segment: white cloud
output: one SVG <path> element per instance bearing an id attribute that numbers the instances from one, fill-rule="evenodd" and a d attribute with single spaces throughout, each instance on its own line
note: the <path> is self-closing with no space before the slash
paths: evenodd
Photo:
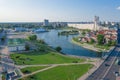
<path id="1" fill-rule="evenodd" d="M 120 10 L 120 6 L 116 8 L 118 9 L 116 10 Z"/>

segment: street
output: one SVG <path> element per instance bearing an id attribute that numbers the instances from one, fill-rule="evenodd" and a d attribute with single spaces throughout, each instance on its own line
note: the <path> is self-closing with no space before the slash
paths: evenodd
<path id="1" fill-rule="evenodd" d="M 120 67 L 117 63 L 116 65 L 115 62 L 118 58 L 120 61 L 120 55 L 119 50 L 120 52 L 120 45 L 119 47 L 120 43 L 120 29 L 118 29 L 118 42 L 116 48 L 115 46 L 115 50 L 114 48 L 113 50 L 110 55 L 109 55 L 107 59 L 105 59 L 105 60 L 97 70 L 89 76 L 86 80 L 116 80 L 116 76 L 117 77 L 115 73 L 118 72 L 119 72 Z"/>

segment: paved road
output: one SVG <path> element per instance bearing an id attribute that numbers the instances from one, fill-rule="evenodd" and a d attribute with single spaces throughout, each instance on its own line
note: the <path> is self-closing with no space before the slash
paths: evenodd
<path id="1" fill-rule="evenodd" d="M 104 80 L 103 78 L 109 73 L 109 71 L 114 63 L 115 59 L 116 61 L 116 56 L 118 55 L 119 49 L 120 48 L 116 47 L 111 54 L 103 63 L 93 74 L 89 76 L 86 80 L 99 80 L 103 79 Z M 111 66 L 106 66 L 106 64 L 110 65 Z M 114 79 L 109 79 L 112 80 L 116 80 Z"/>
<path id="2" fill-rule="evenodd" d="M 117 39 L 118 43 L 117 46 L 115 48 L 111 53 L 110 55 L 102 64 L 96 71 L 89 76 L 86 80 L 116 80 L 116 77 L 114 72 L 118 72 L 120 68 L 120 66 L 116 64 L 115 63 L 116 60 L 119 59 L 120 59 L 120 52 L 119 54 L 120 48 L 120 28 L 118 31 L 118 41 Z"/>

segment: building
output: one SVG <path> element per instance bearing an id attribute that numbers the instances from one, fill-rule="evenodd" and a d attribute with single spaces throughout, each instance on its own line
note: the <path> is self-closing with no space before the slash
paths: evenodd
<path id="1" fill-rule="evenodd" d="M 102 29 L 104 29 L 103 25 L 102 27 L 100 24 L 99 17 L 97 16 L 94 17 L 94 22 L 86 22 L 72 23 L 68 23 L 68 26 L 71 27 L 77 28 L 80 29 L 87 29 L 96 31 Z M 109 29 L 107 28 L 105 28 L 105 29 Z"/>
<path id="2" fill-rule="evenodd" d="M 22 36 L 20 35 L 9 35 L 8 37 L 7 35 L 7 40 L 8 38 L 7 43 L 8 49 L 10 52 L 15 51 L 24 51 L 25 49 L 25 42 Z"/>
<path id="3" fill-rule="evenodd" d="M 18 27 L 16 29 L 15 27 L 15 32 L 25 32 L 26 30 L 26 28 Z"/>
<path id="4" fill-rule="evenodd" d="M 44 25 L 45 26 L 49 26 L 49 20 L 45 19 L 44 22 L 43 26 Z"/>
<path id="5" fill-rule="evenodd" d="M 80 29 L 86 29 L 93 30 L 94 28 L 94 23 L 89 23 L 85 22 L 87 23 L 68 23 L 68 27 L 72 27 Z"/>
<path id="6" fill-rule="evenodd" d="M 58 28 L 65 27 L 67 26 L 67 22 L 52 22 L 51 24 L 54 28 Z"/>
<path id="7" fill-rule="evenodd" d="M 96 31 L 100 29 L 100 28 L 99 24 L 100 26 L 99 16 L 95 16 L 94 19 L 94 31 Z"/>

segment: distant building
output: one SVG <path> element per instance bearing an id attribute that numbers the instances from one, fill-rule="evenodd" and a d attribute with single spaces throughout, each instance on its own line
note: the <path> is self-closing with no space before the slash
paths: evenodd
<path id="1" fill-rule="evenodd" d="M 51 24 L 54 28 L 59 27 L 66 27 L 67 26 L 67 22 L 52 22 Z"/>
<path id="2" fill-rule="evenodd" d="M 45 19 L 44 22 L 43 26 L 44 25 L 45 26 L 49 26 L 49 20 Z"/>
<path id="3" fill-rule="evenodd" d="M 96 31 L 101 30 L 109 30 L 109 27 L 107 26 L 108 27 L 101 25 L 100 19 L 99 21 L 99 16 L 95 16 L 94 19 L 94 21 L 92 22 L 78 22 L 68 23 L 68 26 L 71 27 L 81 29 L 87 29 Z M 104 24 L 105 24 L 105 23 L 104 22 Z"/>
<path id="4" fill-rule="evenodd" d="M 26 28 L 18 27 L 14 29 L 16 30 L 14 31 L 18 32 L 22 32 L 26 31 Z"/>
<path id="5" fill-rule="evenodd" d="M 94 19 L 94 31 L 101 29 L 100 28 L 99 24 L 100 26 L 99 16 L 95 16 Z"/>
<path id="6" fill-rule="evenodd" d="M 87 23 L 68 23 L 68 26 L 71 27 L 81 29 L 86 29 L 93 30 L 94 28 L 94 23 L 89 23 L 85 22 Z"/>

